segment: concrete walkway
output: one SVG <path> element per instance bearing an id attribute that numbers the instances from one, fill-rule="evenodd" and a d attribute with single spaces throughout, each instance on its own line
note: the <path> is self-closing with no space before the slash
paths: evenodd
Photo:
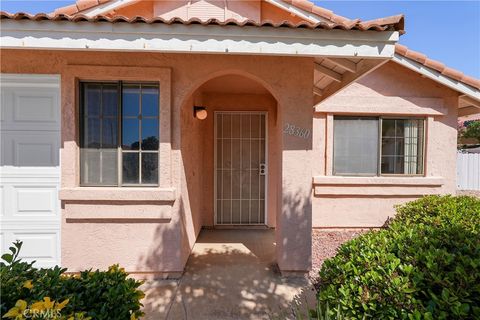
<path id="1" fill-rule="evenodd" d="M 192 319 L 199 320 L 206 319 L 210 320 L 221 319 L 285 319 L 290 312 L 290 303 L 296 296 L 300 296 L 302 301 L 309 300 L 309 305 L 313 305 L 314 297 L 307 280 L 302 278 L 282 278 L 278 272 L 274 263 L 275 255 L 274 230 L 203 230 L 198 238 L 187 264 L 185 273 L 180 280 L 167 280 L 147 282 L 143 287 L 147 295 L 144 302 L 147 319 Z"/>

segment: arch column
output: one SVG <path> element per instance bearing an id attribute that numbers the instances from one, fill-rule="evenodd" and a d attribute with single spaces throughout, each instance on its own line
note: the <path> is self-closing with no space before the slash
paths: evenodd
<path id="1" fill-rule="evenodd" d="M 312 98 L 312 87 L 308 77 L 300 78 L 296 86 L 288 89 L 289 97 L 284 99 L 279 112 L 282 126 L 280 134 L 282 143 L 281 164 L 282 183 L 279 189 L 279 208 L 276 219 L 276 247 L 277 263 L 283 275 L 288 276 L 302 275 L 308 272 L 311 268 L 312 200 L 312 129 L 313 119 Z M 309 132 L 302 136 L 301 132 Z"/>

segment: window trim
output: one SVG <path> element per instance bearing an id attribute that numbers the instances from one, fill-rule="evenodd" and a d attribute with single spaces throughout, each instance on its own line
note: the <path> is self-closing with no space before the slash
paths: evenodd
<path id="1" fill-rule="evenodd" d="M 161 168 L 160 170 L 161 158 L 160 142 L 161 132 L 161 86 L 160 81 L 124 80 L 78 80 L 77 87 L 79 106 L 79 155 L 80 159 L 79 174 L 79 186 L 82 187 L 122 188 L 127 187 L 140 188 L 138 187 L 156 188 L 160 187 L 161 183 Z M 109 84 L 116 84 L 118 92 L 117 111 L 117 174 L 117 184 L 82 183 L 82 172 L 81 151 L 84 144 L 85 110 L 84 91 L 84 84 L 96 84 L 100 85 Z M 156 118 L 158 123 L 158 132 L 159 138 L 157 150 L 123 150 L 122 145 L 122 136 L 123 128 L 122 124 L 123 116 L 123 86 L 126 85 L 140 85 L 140 91 L 142 85 L 147 85 L 156 86 L 158 90 L 158 117 L 149 116 L 148 118 Z M 139 183 L 135 184 L 131 183 L 123 183 L 123 152 L 128 153 L 134 153 L 139 155 L 139 178 L 140 182 L 142 179 L 141 173 L 142 161 L 141 153 L 150 153 L 157 154 L 157 184 L 147 183 Z M 141 115 L 141 90 L 140 93 L 140 122 L 143 118 Z M 141 125 L 139 125 L 139 132 L 141 132 Z M 141 139 L 141 133 L 139 137 Z"/>
<path id="2" fill-rule="evenodd" d="M 332 145 L 332 176 L 349 177 L 426 177 L 426 165 L 427 125 L 428 118 L 424 117 L 414 116 L 391 115 L 387 116 L 377 115 L 345 115 L 341 114 L 337 115 L 333 114 L 333 120 L 332 122 L 333 126 L 331 131 L 333 136 L 332 143 L 335 144 L 334 129 L 336 118 L 376 118 L 378 121 L 378 133 L 377 166 L 377 170 L 376 174 L 366 174 L 358 173 L 360 174 L 352 173 L 335 173 L 335 149 Z M 384 119 L 399 120 L 423 120 L 423 132 L 422 155 L 422 173 L 416 174 L 396 174 L 382 173 L 381 170 L 382 146 L 382 133 L 383 121 Z"/>

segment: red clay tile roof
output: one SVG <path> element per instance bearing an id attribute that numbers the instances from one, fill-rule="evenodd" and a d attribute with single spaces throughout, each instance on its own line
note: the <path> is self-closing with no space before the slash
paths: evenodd
<path id="1" fill-rule="evenodd" d="M 397 15 L 363 22 L 359 19 L 349 19 L 340 15 L 336 14 L 332 11 L 316 5 L 314 3 L 307 0 L 282 0 L 296 7 L 312 13 L 330 21 L 336 23 L 348 25 L 358 23 L 362 24 L 366 29 L 368 25 L 395 25 L 395 30 L 400 32 L 401 34 L 405 33 L 404 28 L 404 15 Z"/>
<path id="2" fill-rule="evenodd" d="M 0 19 L 41 21 L 44 20 L 55 21 L 86 22 L 135 23 L 143 23 L 150 24 L 159 23 L 171 25 L 172 24 L 183 24 L 187 25 L 194 24 L 227 26 L 225 25 L 244 26 L 249 26 L 262 27 L 267 26 L 279 28 L 279 27 L 317 29 L 321 29 L 332 30 L 332 29 L 369 31 L 391 31 L 395 30 L 396 23 L 382 24 L 378 24 L 373 22 L 365 23 L 354 21 L 348 24 L 341 23 L 325 22 L 320 22 L 315 24 L 306 22 L 297 23 L 293 23 L 286 21 L 276 23 L 269 21 L 257 22 L 252 20 L 240 21 L 232 19 L 222 21 L 215 19 L 210 19 L 206 21 L 202 21 L 196 18 L 185 20 L 179 18 L 165 19 L 158 17 L 148 19 L 144 17 L 140 16 L 129 18 L 122 16 L 115 16 L 111 17 L 100 15 L 93 17 L 89 17 L 83 14 L 65 15 L 67 14 L 49 14 L 41 13 L 33 15 L 21 12 L 13 14 L 0 11 Z M 403 21 L 403 16 L 399 16 L 398 19 Z"/>
<path id="3" fill-rule="evenodd" d="M 359 19 L 350 19 L 336 14 L 332 11 L 315 5 L 314 3 L 307 0 L 283 0 L 283 1 L 296 7 L 319 16 L 335 24 L 344 26 L 348 29 L 355 29 L 354 26 L 360 26 L 357 30 L 376 30 L 376 27 L 380 26 L 382 27 L 389 26 L 388 30 L 393 30 L 398 31 L 402 34 L 405 33 L 404 28 L 404 16 L 400 15 L 363 22 Z M 101 4 L 112 1 L 113 0 L 77 0 L 75 4 L 59 8 L 54 11 L 55 15 L 61 14 L 72 15 L 80 13 L 85 10 L 89 9 Z"/>
<path id="4" fill-rule="evenodd" d="M 79 22 L 86 21 L 90 22 L 131 23 L 143 23 L 152 24 L 156 23 L 171 24 L 183 24 L 188 25 L 192 24 L 213 25 L 225 26 L 226 25 L 264 27 L 262 26 L 297 28 L 320 29 L 363 30 L 372 30 L 379 31 L 403 29 L 404 19 L 402 15 L 362 22 L 355 20 L 341 21 L 336 18 L 337 22 L 326 23 L 322 22 L 315 24 L 305 22 L 296 24 L 287 21 L 276 23 L 265 21 L 260 23 L 250 20 L 242 22 L 232 19 L 224 21 L 220 21 L 216 19 L 210 19 L 206 21 L 202 21 L 194 18 L 187 21 L 179 18 L 175 18 L 167 20 L 160 18 L 147 19 L 139 16 L 130 19 L 122 16 L 116 16 L 112 17 L 102 16 L 88 17 L 82 14 L 67 15 L 65 14 L 49 14 L 41 13 L 34 15 L 23 13 L 18 13 L 12 14 L 0 11 L 0 19 L 22 20 L 43 21 L 41 20 Z M 397 44 L 395 49 L 395 53 L 418 62 L 425 66 L 435 70 L 446 76 L 476 88 L 480 90 L 480 80 L 471 77 L 451 68 L 445 66 L 443 63 L 430 59 L 423 54 L 409 49 L 403 45 Z M 313 12 L 319 8 L 323 11 L 323 16 L 327 16 L 330 11 L 312 5 Z M 297 0 L 295 5 L 300 6 L 300 3 L 305 6 L 308 1 L 302 0 Z M 111 0 L 87 0 L 93 2 L 97 1 L 104 2 Z M 288 2 L 291 0 L 284 0 Z"/>
<path id="5" fill-rule="evenodd" d="M 77 0 L 74 4 L 62 7 L 55 9 L 54 13 L 55 15 L 59 14 L 63 14 L 72 15 L 81 12 L 81 11 L 89 9 L 101 4 L 111 1 L 112 0 Z"/>
<path id="6" fill-rule="evenodd" d="M 395 53 L 415 61 L 427 67 L 437 71 L 446 76 L 455 80 L 466 84 L 476 88 L 480 90 L 480 80 L 466 75 L 459 71 L 445 66 L 444 64 L 438 61 L 429 58 L 425 55 L 419 52 L 408 49 L 406 46 L 400 44 L 396 44 Z"/>

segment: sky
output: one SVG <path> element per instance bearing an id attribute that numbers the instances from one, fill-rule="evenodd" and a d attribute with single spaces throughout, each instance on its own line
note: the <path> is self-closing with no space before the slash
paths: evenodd
<path id="1" fill-rule="evenodd" d="M 421 1 L 417 0 L 397 1 L 388 0 L 362 1 L 321 0 L 314 3 L 348 18 L 359 18 L 363 20 L 367 20 L 399 14 L 404 14 L 406 18 L 406 34 L 401 36 L 400 43 L 405 45 L 411 49 L 425 54 L 430 58 L 437 60 L 466 74 L 480 79 L 480 0 L 462 1 Z M 9 12 L 27 12 L 31 13 L 46 12 L 51 12 L 56 8 L 74 3 L 75 0 L 66 1 L 62 0 L 33 1 L 15 0 L 0 0 L 0 9 Z"/>

